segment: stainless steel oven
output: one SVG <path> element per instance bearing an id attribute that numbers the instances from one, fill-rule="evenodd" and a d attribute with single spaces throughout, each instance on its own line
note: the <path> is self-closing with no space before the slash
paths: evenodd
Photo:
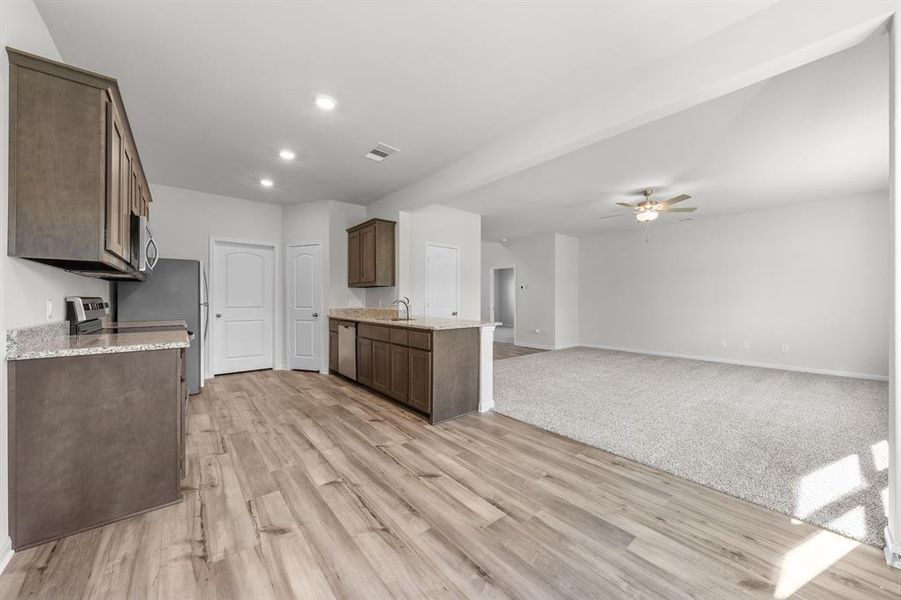
<path id="1" fill-rule="evenodd" d="M 132 255 L 135 259 L 133 264 L 138 271 L 146 273 L 152 271 L 159 258 L 159 251 L 146 216 L 133 216 L 132 237 Z"/>

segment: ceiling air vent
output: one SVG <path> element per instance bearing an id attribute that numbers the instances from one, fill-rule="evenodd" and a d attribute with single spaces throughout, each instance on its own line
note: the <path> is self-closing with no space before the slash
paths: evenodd
<path id="1" fill-rule="evenodd" d="M 370 150 L 364 157 L 373 161 L 380 162 L 389 156 L 397 152 L 397 149 L 388 145 L 380 143 L 377 146 Z"/>

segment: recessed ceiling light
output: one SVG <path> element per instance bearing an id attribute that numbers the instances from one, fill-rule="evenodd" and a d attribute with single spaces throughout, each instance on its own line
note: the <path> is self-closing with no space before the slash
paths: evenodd
<path id="1" fill-rule="evenodd" d="M 501 243 L 505 243 L 509 240 L 506 238 L 501 238 Z"/>
<path id="2" fill-rule="evenodd" d="M 317 107 L 324 111 L 331 111 L 335 109 L 337 105 L 337 102 L 335 98 L 331 96 L 323 94 L 318 94 L 315 98 L 315 103 Z"/>
<path id="3" fill-rule="evenodd" d="M 273 187 L 274 183 L 272 179 L 264 178 L 259 181 L 260 185 L 264 187 L 269 188 Z"/>
<path id="4" fill-rule="evenodd" d="M 296 156 L 294 152 L 290 150 L 286 149 L 284 149 L 279 152 L 279 156 L 283 159 L 288 160 L 293 160 Z"/>

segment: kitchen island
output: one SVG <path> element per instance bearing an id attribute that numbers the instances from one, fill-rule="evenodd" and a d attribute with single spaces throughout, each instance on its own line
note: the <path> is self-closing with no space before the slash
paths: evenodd
<path id="1" fill-rule="evenodd" d="M 390 398 L 426 416 L 434 424 L 474 412 L 489 410 L 492 406 L 492 354 L 494 323 L 419 317 L 401 319 L 395 309 L 333 309 L 329 316 L 329 370 Z"/>
<path id="2" fill-rule="evenodd" d="M 92 334 L 70 335 L 68 325 L 63 322 L 9 331 L 7 337 L 9 417 L 9 472 L 10 526 L 13 548 L 18 550 L 180 501 L 184 466 L 185 401 L 187 397 L 183 355 L 190 342 L 184 322 L 157 322 L 106 324 L 102 330 Z"/>

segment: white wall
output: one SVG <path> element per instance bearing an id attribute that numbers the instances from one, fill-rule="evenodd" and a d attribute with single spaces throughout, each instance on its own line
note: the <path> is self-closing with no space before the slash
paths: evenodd
<path id="1" fill-rule="evenodd" d="M 889 313 L 889 241 L 888 200 L 884 193 L 673 224 L 653 225 L 649 244 L 640 228 L 580 240 L 581 343 L 655 353 L 666 353 L 812 370 L 876 376 L 888 375 Z"/>
<path id="2" fill-rule="evenodd" d="M 562 348 L 578 345 L 580 337 L 579 325 L 580 321 L 580 296 L 579 291 L 580 267 L 579 263 L 580 247 L 580 242 L 578 238 L 557 234 L 555 238 L 555 300 L 554 304 L 555 316 L 555 347 Z"/>
<path id="3" fill-rule="evenodd" d="M 516 344 L 551 349 L 562 348 L 579 344 L 579 239 L 559 234 L 547 234 L 538 236 L 510 240 L 504 244 L 488 242 L 482 244 L 482 278 L 484 289 L 481 306 L 481 318 L 488 321 L 491 317 L 489 292 L 487 286 L 493 269 L 515 266 L 516 289 L 516 321 L 514 325 Z"/>
<path id="4" fill-rule="evenodd" d="M 367 219 L 365 206 L 357 205 L 334 201 L 329 201 L 329 225 L 330 259 L 329 265 L 330 281 L 329 308 L 336 308 L 366 306 L 366 291 L 358 288 L 349 288 L 347 284 L 347 229 L 362 222 Z"/>
<path id="5" fill-rule="evenodd" d="M 333 201 L 317 201 L 283 206 L 282 236 L 286 247 L 288 243 L 320 243 L 323 271 L 323 307 L 321 323 L 321 334 L 323 343 L 322 370 L 327 370 L 328 352 L 327 314 L 331 308 L 339 308 L 365 306 L 365 290 L 349 288 L 347 284 L 347 228 L 366 220 L 366 208 L 362 206 Z M 287 283 L 287 261 L 283 260 L 283 288 Z"/>
<path id="6" fill-rule="evenodd" d="M 493 268 L 515 266 L 517 287 L 515 335 L 518 344 L 546 348 L 556 348 L 555 281 L 555 233 L 528 238 L 511 240 L 504 244 L 486 243 L 482 244 L 483 254 L 482 274 L 485 290 L 482 306 L 482 319 L 490 319 L 490 308 L 488 304 L 488 279 Z"/>
<path id="7" fill-rule="evenodd" d="M 150 184 L 153 201 L 150 209 L 151 223 L 155 238 L 159 245 L 161 257 L 202 260 L 209 275 L 210 258 L 209 253 L 211 236 L 270 243 L 275 245 L 277 261 L 276 272 L 281 273 L 283 260 L 282 225 L 282 206 L 210 194 L 167 186 Z M 279 280 L 275 302 L 275 367 L 280 368 L 284 367 L 283 304 L 283 288 Z M 204 354 L 209 358 L 212 354 L 208 351 Z"/>
<path id="8" fill-rule="evenodd" d="M 426 244 L 430 242 L 451 245 L 460 249 L 460 301 L 458 310 L 460 319 L 478 320 L 480 315 L 481 287 L 481 216 L 476 214 L 442 206 L 429 206 L 409 213 L 409 244 L 406 248 L 409 260 L 409 276 L 408 289 L 414 315 L 423 315 L 425 311 L 426 253 Z M 399 252 L 404 253 L 404 247 L 399 245 Z"/>
<path id="9" fill-rule="evenodd" d="M 8 212 L 8 139 L 9 67 L 5 47 L 9 46 L 55 60 L 62 59 L 39 13 L 31 0 L 3 0 L 0 4 L 0 96 L 0 248 L 4 249 L 0 262 L 0 280 L 2 287 L 0 294 L 0 355 L 5 355 L 5 342 L 6 330 L 41 323 L 47 321 L 45 302 L 49 299 L 52 303 L 52 321 L 63 320 L 65 316 L 64 297 L 68 295 L 96 295 L 109 298 L 109 285 L 104 281 L 73 275 L 56 268 L 6 256 Z M 5 366 L 0 371 L 0 564 L 3 564 L 9 548 L 8 530 L 7 411 L 7 375 Z"/>

